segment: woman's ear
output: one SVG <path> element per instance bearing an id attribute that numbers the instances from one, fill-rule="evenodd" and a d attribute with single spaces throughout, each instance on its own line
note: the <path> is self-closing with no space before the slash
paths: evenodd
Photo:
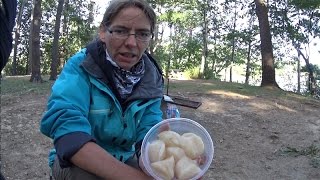
<path id="1" fill-rule="evenodd" d="M 106 33 L 101 31 L 100 29 L 99 33 L 99 37 L 101 41 L 105 43 L 105 35 Z"/>
<path id="2" fill-rule="evenodd" d="M 101 24 L 99 28 L 99 37 L 101 41 L 105 43 L 106 29 L 106 27 L 105 26 Z"/>

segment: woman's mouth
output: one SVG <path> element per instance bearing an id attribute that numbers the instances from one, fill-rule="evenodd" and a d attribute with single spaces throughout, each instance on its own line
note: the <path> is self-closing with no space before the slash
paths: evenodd
<path id="1" fill-rule="evenodd" d="M 134 58 L 135 56 L 135 54 L 131 53 L 120 53 L 120 55 L 126 58 Z"/>

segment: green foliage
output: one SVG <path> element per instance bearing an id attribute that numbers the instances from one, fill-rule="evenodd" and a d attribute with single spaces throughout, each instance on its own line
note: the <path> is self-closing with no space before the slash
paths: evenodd
<path id="1" fill-rule="evenodd" d="M 256 96 L 272 97 L 280 99 L 281 98 L 289 99 L 293 99 L 301 101 L 301 100 L 310 99 L 303 96 L 291 93 L 288 93 L 279 89 L 275 89 L 271 90 L 266 88 L 262 88 L 257 86 L 251 86 L 243 84 L 237 83 L 233 83 L 225 82 L 217 80 L 199 80 L 199 85 L 200 86 L 196 87 L 198 93 L 210 93 L 213 91 L 217 91 L 221 90 L 226 92 L 237 93 L 246 96 L 251 96 L 258 97 Z M 195 87 L 194 88 L 194 83 L 187 81 L 182 82 L 184 83 L 176 83 L 172 81 L 170 83 L 170 92 L 181 92 L 182 89 L 185 92 L 190 92 L 194 91 Z"/>
<path id="2" fill-rule="evenodd" d="M 26 74 L 26 64 L 25 64 L 27 61 L 27 57 L 20 57 L 16 67 L 16 70 L 17 74 Z M 12 75 L 12 61 L 10 58 L 9 61 L 4 69 L 4 71 L 3 69 L 5 75 L 8 76 Z"/>
<path id="3" fill-rule="evenodd" d="M 44 42 L 43 47 L 44 48 L 43 55 L 43 59 L 44 59 L 46 60 L 42 62 L 42 66 L 41 70 L 42 74 L 48 74 L 50 73 L 51 61 L 48 60 L 51 59 L 52 55 L 52 43 L 53 39 L 51 37 L 50 39 L 46 39 L 48 40 Z"/>
<path id="4" fill-rule="evenodd" d="M 185 70 L 184 69 L 192 68 L 199 65 L 199 64 L 201 57 L 201 43 L 198 39 L 190 38 L 184 38 L 183 36 L 179 36 L 178 38 L 180 42 L 183 38 L 183 41 L 180 43 L 175 44 L 174 48 L 173 60 L 175 61 L 173 64 L 173 68 Z"/>
<path id="5" fill-rule="evenodd" d="M 92 22 L 88 17 L 90 0 L 81 1 L 79 0 L 69 0 L 69 5 L 65 7 L 64 16 L 62 17 L 61 26 L 64 32 L 60 32 L 60 59 L 64 61 L 81 48 L 82 48 L 95 37 L 97 27 L 91 26 Z M 41 70 L 42 74 L 47 74 L 50 72 L 51 56 L 51 49 L 53 40 L 54 24 L 57 7 L 57 1 L 51 0 L 42 0 L 42 13 L 40 37 L 41 55 Z M 22 10 L 22 15 L 20 32 L 20 36 L 17 53 L 17 71 L 18 75 L 23 75 L 28 74 L 28 68 L 30 65 L 28 63 L 30 20 L 32 9 L 32 0 L 26 0 L 26 4 Z M 9 62 L 5 70 L 7 75 L 11 75 L 12 70 L 12 66 Z M 21 5 L 21 1 L 19 1 L 17 10 Z"/>
<path id="6" fill-rule="evenodd" d="M 310 164 L 315 168 L 320 168 L 320 148 L 313 144 L 311 146 L 304 148 L 300 150 L 296 149 L 298 148 L 291 147 L 287 147 L 279 150 L 280 155 L 287 156 L 292 156 L 296 157 L 301 156 L 306 156 L 310 158 L 311 159 Z"/>
<path id="7" fill-rule="evenodd" d="M 206 68 L 203 75 L 204 77 L 204 79 L 206 79 L 219 80 L 221 77 L 221 75 L 217 74 L 214 70 L 207 68 Z"/>
<path id="8" fill-rule="evenodd" d="M 154 57 L 157 60 L 158 64 L 162 67 L 166 67 L 161 69 L 165 70 L 164 71 L 165 73 L 167 69 L 166 69 L 168 62 L 170 58 L 170 56 L 166 48 L 162 46 L 159 46 L 156 50 Z"/>
<path id="9" fill-rule="evenodd" d="M 250 74 L 257 77 L 261 72 L 261 61 L 258 23 L 256 15 L 254 2 L 248 0 L 240 1 L 230 0 L 226 1 L 208 0 L 148 0 L 155 9 L 158 15 L 159 32 L 156 36 L 152 49 L 153 54 L 164 71 L 172 68 L 190 72 L 190 77 L 198 78 L 201 62 L 204 55 L 206 60 L 204 70 L 204 77 L 210 79 L 217 79 L 224 70 L 232 65 L 245 69 L 250 44 Z M 293 44 L 302 49 L 303 44 L 307 46 L 311 39 L 320 35 L 319 21 L 320 17 L 318 8 L 319 0 L 305 1 L 292 0 L 288 2 L 272 0 L 268 4 L 269 10 L 276 69 L 295 57 L 288 47 Z M 69 4 L 65 6 L 61 22 L 61 29 L 59 41 L 59 57 L 61 62 L 58 70 L 58 74 L 67 59 L 93 39 L 96 37 L 97 27 L 92 26 L 92 18 L 88 17 L 91 11 L 96 18 L 96 9 L 90 10 L 90 0 L 69 0 Z M 41 73 L 47 75 L 50 71 L 54 24 L 57 7 L 57 1 L 51 0 L 43 0 L 42 8 L 41 45 Z M 31 13 L 32 11 L 31 0 L 28 0 L 22 14 L 21 35 L 18 47 L 17 60 L 17 70 L 19 74 L 28 74 L 28 49 Z M 11 61 L 5 69 L 7 75 L 11 75 Z M 232 48 L 233 38 L 235 43 L 234 59 L 232 57 Z M 204 32 L 204 24 L 207 24 L 207 32 Z M 207 41 L 203 36 L 208 33 Z M 172 37 L 169 37 L 170 33 L 170 27 L 172 31 Z M 208 48 L 205 53 L 205 42 Z M 234 28 L 233 22 L 237 23 Z M 170 67 L 167 66 L 170 60 Z"/>
<path id="10" fill-rule="evenodd" d="M 2 79 L 1 80 L 1 93 L 2 95 L 11 94 L 26 94 L 31 92 L 35 92 L 41 94 L 47 94 L 50 90 L 53 83 L 52 81 L 47 81 L 49 77 L 45 76 L 42 78 L 46 80 L 42 83 L 33 83 L 28 80 L 30 80 L 30 76 L 17 76 L 15 77 L 5 77 Z"/>
<path id="11" fill-rule="evenodd" d="M 320 75 L 320 67 L 317 65 L 310 64 L 310 67 L 313 72 L 318 75 Z M 301 66 L 301 72 L 309 72 L 308 67 L 307 66 L 303 66 L 302 68 Z"/>
<path id="12" fill-rule="evenodd" d="M 197 79 L 199 75 L 200 71 L 200 69 L 196 67 L 192 67 L 194 68 L 187 69 L 185 72 L 187 76 L 188 77 L 193 79 Z"/>
<path id="13" fill-rule="evenodd" d="M 318 0 L 289 0 L 289 4 L 291 4 L 295 6 L 300 9 L 316 9 L 320 7 L 320 1 Z"/>

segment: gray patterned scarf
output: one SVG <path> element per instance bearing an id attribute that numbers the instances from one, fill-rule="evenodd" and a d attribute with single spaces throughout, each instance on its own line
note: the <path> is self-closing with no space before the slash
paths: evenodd
<path id="1" fill-rule="evenodd" d="M 112 60 L 107 51 L 106 52 L 106 58 L 113 66 L 114 78 L 116 87 L 122 99 L 126 99 L 132 92 L 134 87 L 140 80 L 143 76 L 145 72 L 145 65 L 143 60 L 141 59 L 136 65 L 132 67 L 130 71 L 128 71 L 120 67 Z"/>

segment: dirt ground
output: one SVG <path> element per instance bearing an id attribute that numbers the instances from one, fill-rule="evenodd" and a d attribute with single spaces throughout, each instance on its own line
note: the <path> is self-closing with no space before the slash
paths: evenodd
<path id="1" fill-rule="evenodd" d="M 247 96 L 221 91 L 213 91 L 209 93 L 198 93 L 196 88 L 192 92 L 174 92 L 203 103 L 198 109 L 180 107 L 181 116 L 195 120 L 204 126 L 210 133 L 214 142 L 215 149 L 214 160 L 203 179 L 261 180 L 282 179 L 314 180 L 320 178 L 320 159 L 319 155 L 320 143 L 320 102 L 312 101 L 305 101 L 301 102 L 285 99 L 280 99 L 261 96 Z M 7 180 L 44 180 L 49 179 L 49 172 L 47 160 L 48 151 L 51 147 L 51 140 L 42 135 L 39 131 L 39 120 L 45 109 L 48 93 L 40 94 L 31 91 L 22 95 L 1 95 L 1 169 Z M 199 81 L 193 81 L 195 87 L 199 88 Z M 311 156 L 312 152 L 318 153 L 316 157 Z M 308 148 L 313 151 L 304 154 Z"/>

